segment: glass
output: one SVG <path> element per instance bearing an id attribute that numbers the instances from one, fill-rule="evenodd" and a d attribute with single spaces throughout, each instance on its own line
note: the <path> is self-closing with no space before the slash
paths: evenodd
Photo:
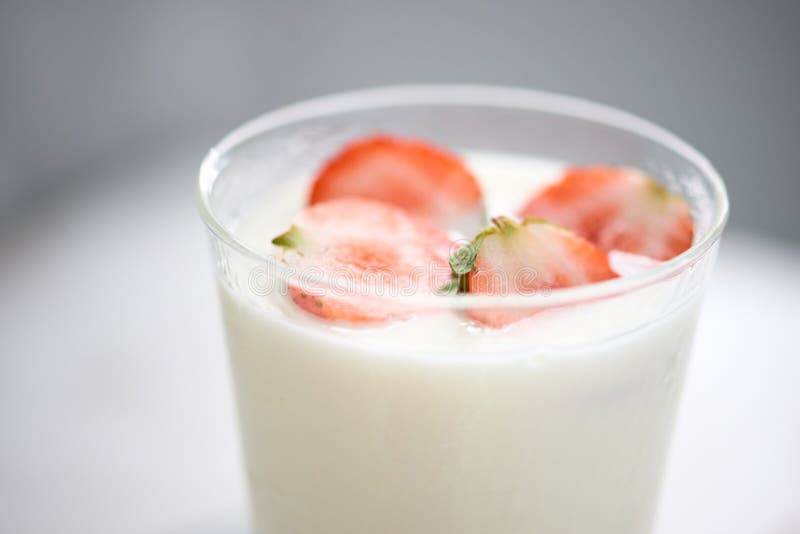
<path id="1" fill-rule="evenodd" d="M 209 229 L 238 404 L 255 531 L 260 534 L 310 533 L 373 534 L 567 533 L 618 534 L 650 532 L 675 415 L 702 294 L 729 211 L 724 184 L 706 159 L 674 135 L 629 114 L 577 99 L 525 90 L 466 86 L 406 86 L 363 91 L 312 100 L 264 115 L 234 131 L 209 152 L 201 167 L 198 189 L 199 210 Z M 696 226 L 693 248 L 655 267 L 619 279 L 532 295 L 387 297 L 448 315 L 476 308 L 509 308 L 540 311 L 530 332 L 482 331 L 470 327 L 415 330 L 415 321 L 368 330 L 330 325 L 285 306 L 285 289 L 297 276 L 255 241 L 237 233 L 237 224 L 287 182 L 306 179 L 346 141 L 377 131 L 426 139 L 460 152 L 485 151 L 542 157 L 569 162 L 608 162 L 641 168 L 689 200 Z"/>

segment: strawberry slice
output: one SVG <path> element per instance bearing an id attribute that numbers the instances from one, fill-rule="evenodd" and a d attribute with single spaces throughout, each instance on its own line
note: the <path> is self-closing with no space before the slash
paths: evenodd
<path id="1" fill-rule="evenodd" d="M 384 135 L 374 135 L 349 144 L 324 166 L 314 182 L 311 190 L 309 205 L 336 198 L 354 196 L 382 201 L 396 205 L 413 214 L 428 217 L 440 226 L 467 230 L 471 234 L 484 225 L 482 193 L 476 179 L 458 157 L 423 141 L 397 138 Z"/>
<path id="2" fill-rule="evenodd" d="M 271 242 L 284 249 L 283 261 L 307 278 L 298 277 L 289 283 L 289 293 L 294 302 L 304 310 L 325 319 L 358 323 L 380 323 L 396 318 L 406 318 L 417 310 L 410 310 L 407 303 L 398 303 L 393 297 L 438 287 L 435 278 L 447 272 L 447 255 L 451 244 L 447 232 L 394 206 L 371 200 L 355 198 L 343 198 L 319 203 L 305 209 L 295 216 L 291 228 Z"/>
<path id="3" fill-rule="evenodd" d="M 688 249 L 693 241 L 693 222 L 688 204 L 683 198 L 670 192 L 663 186 L 640 171 L 629 168 L 597 165 L 571 168 L 566 171 L 561 181 L 536 194 L 520 212 L 520 217 L 531 216 L 546 219 L 569 228 L 606 251 L 616 250 L 646 256 L 658 260 L 667 260 Z"/>
<path id="4" fill-rule="evenodd" d="M 494 225 L 484 230 L 468 245 L 451 256 L 450 262 L 454 278 L 443 290 L 468 292 L 473 294 L 500 295 L 532 294 L 551 289 L 591 283 L 618 277 L 612 269 L 605 254 L 591 243 L 576 235 L 567 229 L 541 219 L 527 218 L 520 223 L 506 217 L 492 218 Z M 530 310 L 496 309 L 471 309 L 468 314 L 471 318 L 487 326 L 495 328 L 503 327 L 535 313 Z"/>

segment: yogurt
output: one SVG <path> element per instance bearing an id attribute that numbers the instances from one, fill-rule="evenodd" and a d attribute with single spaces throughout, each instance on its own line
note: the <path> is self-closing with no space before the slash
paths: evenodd
<path id="1" fill-rule="evenodd" d="M 531 534 L 642 534 L 650 531 L 678 398 L 699 305 L 701 283 L 691 273 L 636 292 L 600 302 L 542 312 L 502 330 L 478 329 L 458 309 L 422 314 L 407 321 L 376 327 L 352 328 L 310 317 L 279 291 L 253 292 L 253 264 L 235 256 L 224 267 L 234 274 L 220 279 L 220 292 L 237 397 L 256 533 L 261 534 Z M 466 153 L 464 159 L 482 183 L 489 215 L 510 214 L 537 188 L 558 179 L 562 166 L 559 162 L 489 153 Z M 308 180 L 294 179 L 240 219 L 235 234 L 248 246 L 265 254 L 278 254 L 268 242 L 287 228 L 293 214 L 304 205 Z"/>

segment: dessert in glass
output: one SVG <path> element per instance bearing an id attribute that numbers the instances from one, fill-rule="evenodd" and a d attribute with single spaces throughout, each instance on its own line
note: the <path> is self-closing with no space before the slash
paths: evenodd
<path id="1" fill-rule="evenodd" d="M 525 90 L 468 86 L 404 86 L 356 92 L 309 101 L 268 114 L 237 129 L 211 150 L 201 166 L 198 191 L 200 211 L 209 229 L 235 387 L 256 534 L 478 534 L 545 533 L 642 534 L 652 529 L 665 461 L 705 283 L 711 269 L 729 208 L 723 182 L 705 158 L 674 135 L 629 114 L 577 99 Z"/>

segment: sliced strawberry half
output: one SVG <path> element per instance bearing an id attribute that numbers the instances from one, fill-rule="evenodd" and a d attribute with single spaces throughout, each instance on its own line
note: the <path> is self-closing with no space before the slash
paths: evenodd
<path id="1" fill-rule="evenodd" d="M 397 138 L 384 135 L 374 135 L 349 144 L 323 167 L 313 183 L 309 203 L 313 204 L 335 198 L 356 196 L 391 203 L 413 214 L 428 217 L 440 226 L 467 231 L 472 234 L 484 224 L 482 192 L 475 177 L 458 157 L 423 141 Z"/>
<path id="2" fill-rule="evenodd" d="M 284 249 L 283 261 L 299 273 L 289 284 L 290 296 L 297 305 L 310 313 L 329 320 L 359 323 L 380 323 L 395 318 L 405 318 L 416 310 L 410 310 L 407 303 L 399 303 L 395 297 L 420 292 L 432 292 L 438 285 L 437 274 L 447 273 L 447 255 L 451 244 L 447 232 L 392 205 L 360 198 L 343 198 L 319 203 L 305 209 L 296 216 L 290 229 L 271 241 Z"/>
<path id="3" fill-rule="evenodd" d="M 614 278 L 618 276 L 611 268 L 605 253 L 589 242 L 567 229 L 540 219 L 528 218 L 519 223 L 507 217 L 497 217 L 492 220 L 493 225 L 483 231 L 468 245 L 451 256 L 450 261 L 454 279 L 445 289 L 458 289 L 472 294 L 495 295 L 503 296 L 538 293 L 549 289 L 580 285 Z M 499 309 L 471 309 L 468 314 L 471 318 L 485 325 L 496 328 L 505 326 L 536 313 L 529 310 Z"/>
<path id="4" fill-rule="evenodd" d="M 658 260 L 667 260 L 688 249 L 693 241 L 693 222 L 687 202 L 642 172 L 629 168 L 597 165 L 571 168 L 566 171 L 560 182 L 550 186 L 535 195 L 520 212 L 521 217 L 531 216 L 546 219 L 569 228 L 606 251 L 617 250 L 646 256 Z"/>

